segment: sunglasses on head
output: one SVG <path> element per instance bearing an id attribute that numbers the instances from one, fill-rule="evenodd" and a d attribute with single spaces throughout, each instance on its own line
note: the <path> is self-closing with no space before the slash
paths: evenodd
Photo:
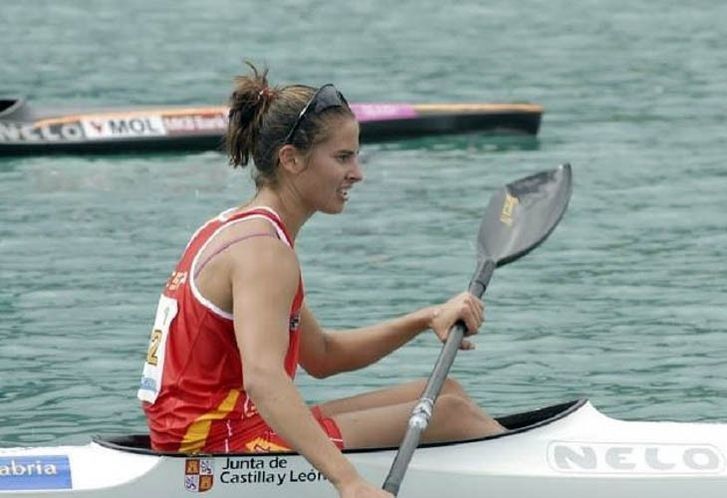
<path id="1" fill-rule="evenodd" d="M 320 87 L 302 109 L 289 132 L 285 137 L 284 144 L 291 144 L 294 136 L 306 116 L 311 113 L 315 114 L 319 114 L 330 108 L 337 107 L 348 107 L 348 103 L 341 93 L 336 89 L 334 85 L 329 83 Z"/>

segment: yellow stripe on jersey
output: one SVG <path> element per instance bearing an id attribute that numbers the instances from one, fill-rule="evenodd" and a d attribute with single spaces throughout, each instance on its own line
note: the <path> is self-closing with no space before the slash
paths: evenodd
<path id="1" fill-rule="evenodd" d="M 179 451 L 185 453 L 195 453 L 200 451 L 204 446 L 210 431 L 213 420 L 221 420 L 232 411 L 240 395 L 240 391 L 236 389 L 232 389 L 224 400 L 215 409 L 200 416 L 190 425 L 180 445 Z"/>

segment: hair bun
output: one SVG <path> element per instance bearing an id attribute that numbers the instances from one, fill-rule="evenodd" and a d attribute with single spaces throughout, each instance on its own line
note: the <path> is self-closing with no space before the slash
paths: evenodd
<path id="1" fill-rule="evenodd" d="M 258 100 L 262 100 L 264 104 L 265 103 L 269 103 L 275 95 L 275 90 L 270 87 L 266 85 L 258 92 Z"/>

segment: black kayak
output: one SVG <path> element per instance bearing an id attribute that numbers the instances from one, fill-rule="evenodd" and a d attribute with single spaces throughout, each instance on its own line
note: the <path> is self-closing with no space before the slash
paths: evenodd
<path id="1" fill-rule="evenodd" d="M 0 99 L 0 157 L 37 154 L 122 153 L 156 151 L 186 151 L 219 150 L 226 130 L 228 108 L 220 106 L 161 106 L 113 108 L 44 109 L 31 106 L 23 99 Z M 363 143 L 370 143 L 445 134 L 475 132 L 535 135 L 538 131 L 543 110 L 539 105 L 523 103 L 437 104 L 355 103 L 351 105 L 361 125 L 361 139 Z"/>

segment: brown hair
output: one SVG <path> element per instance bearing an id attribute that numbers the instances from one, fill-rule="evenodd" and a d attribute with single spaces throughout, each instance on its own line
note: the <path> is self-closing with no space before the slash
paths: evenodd
<path id="1" fill-rule="evenodd" d="M 250 62 L 244 62 L 251 68 L 251 74 L 235 77 L 235 88 L 230 98 L 229 122 L 226 138 L 226 145 L 230 164 L 234 167 L 245 167 L 252 156 L 257 171 L 253 175 L 257 187 L 275 183 L 278 163 L 278 153 L 303 108 L 313 96 L 317 89 L 301 85 L 293 85 L 282 87 L 271 87 L 267 81 L 268 68 L 260 71 Z M 328 136 L 331 117 L 344 115 L 354 117 L 353 113 L 347 106 L 331 108 L 321 115 L 308 114 L 292 138 L 290 143 L 305 154 L 315 145 L 325 140 Z"/>

